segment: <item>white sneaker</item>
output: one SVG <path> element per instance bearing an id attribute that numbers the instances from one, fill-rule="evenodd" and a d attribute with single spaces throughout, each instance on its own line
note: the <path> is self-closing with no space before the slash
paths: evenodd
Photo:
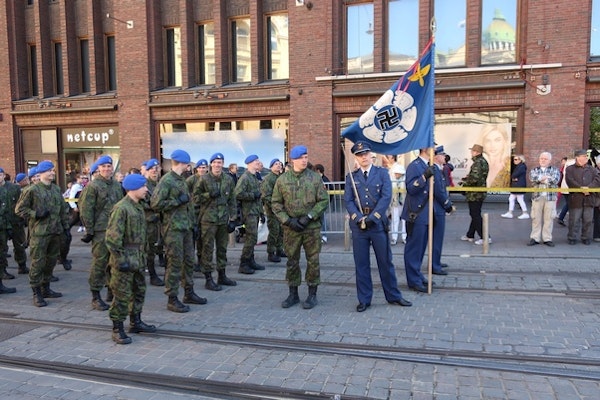
<path id="1" fill-rule="evenodd" d="M 512 212 L 509 211 L 507 212 L 506 213 L 501 215 L 502 218 L 507 218 L 512 219 L 513 217 L 513 216 Z"/>
<path id="2" fill-rule="evenodd" d="M 483 240 L 481 239 L 479 239 L 474 242 L 475 245 L 481 245 L 483 244 Z M 490 238 L 488 238 L 488 244 L 491 244 L 492 243 L 492 239 Z"/>
<path id="3" fill-rule="evenodd" d="M 390 243 L 392 244 L 390 245 L 396 245 L 397 244 L 397 240 L 392 239 Z"/>
<path id="4" fill-rule="evenodd" d="M 474 238 L 470 238 L 465 235 L 460 238 L 462 241 L 466 241 L 473 242 L 474 240 Z"/>
<path id="5" fill-rule="evenodd" d="M 529 219 L 530 217 L 528 213 L 526 212 L 523 213 L 517 218 L 522 220 L 526 219 Z"/>
<path id="6" fill-rule="evenodd" d="M 80 233 L 84 231 L 84 227 L 80 226 L 77 230 L 78 233 Z"/>
<path id="7" fill-rule="evenodd" d="M 324 234 L 321 239 L 323 241 L 321 242 L 326 244 L 328 240 L 326 236 Z"/>

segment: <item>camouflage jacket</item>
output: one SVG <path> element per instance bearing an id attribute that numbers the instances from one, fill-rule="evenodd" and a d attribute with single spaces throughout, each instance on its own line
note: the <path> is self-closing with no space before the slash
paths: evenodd
<path id="1" fill-rule="evenodd" d="M 146 181 L 146 185 L 148 189 L 148 192 L 145 198 L 140 201 L 140 205 L 143 207 L 145 215 L 146 221 L 148 223 L 158 223 L 160 219 L 160 214 L 153 209 L 150 204 L 150 199 L 157 186 L 157 181 L 152 180 L 147 178 Z"/>
<path id="2" fill-rule="evenodd" d="M 487 176 L 489 170 L 489 166 L 483 155 L 478 155 L 472 158 L 473 163 L 468 174 L 462 179 L 463 185 L 461 186 L 470 187 L 486 187 Z M 483 201 L 488 193 L 485 192 L 466 192 L 465 195 L 467 201 Z"/>
<path id="3" fill-rule="evenodd" d="M 152 208 L 161 214 L 162 227 L 163 231 L 171 230 L 182 231 L 192 230 L 195 223 L 192 199 L 190 194 L 184 177 L 172 171 L 170 171 L 160 180 L 151 197 L 150 203 Z M 189 196 L 189 202 L 180 205 L 179 198 L 183 193 Z"/>
<path id="4" fill-rule="evenodd" d="M 258 215 L 262 214 L 262 206 L 260 198 L 260 182 L 255 175 L 246 170 L 239 179 L 234 192 L 235 197 L 241 204 L 242 217 L 245 217 L 249 215 Z"/>
<path id="5" fill-rule="evenodd" d="M 308 169 L 298 173 L 290 170 L 279 176 L 275 183 L 271 201 L 271 206 L 274 213 L 281 223 L 285 224 L 290 217 L 296 218 L 310 214 L 312 218 L 307 228 L 316 228 L 320 227 L 320 218 L 327 208 L 329 203 L 329 197 L 327 191 L 325 190 L 321 176 L 317 173 Z"/>
<path id="6" fill-rule="evenodd" d="M 272 195 L 275 184 L 277 180 L 281 175 L 276 174 L 271 172 L 263 179 L 263 183 L 261 185 L 261 199 L 265 210 L 272 213 L 271 203 L 272 199 Z"/>
<path id="7" fill-rule="evenodd" d="M 54 184 L 47 185 L 41 182 L 38 182 L 22 192 L 16 206 L 16 213 L 21 217 L 29 222 L 30 236 L 44 236 L 61 234 L 69 228 L 68 205 L 64 200 L 60 188 Z M 36 213 L 48 211 L 49 215 L 42 219 L 36 219 Z"/>
<path id="8" fill-rule="evenodd" d="M 12 226 L 23 222 L 23 219 L 15 214 L 15 208 L 20 195 L 20 188 L 18 185 L 6 182 L 0 186 L 0 230 L 6 230 L 11 229 Z"/>
<path id="9" fill-rule="evenodd" d="M 237 208 L 234 193 L 235 186 L 232 178 L 223 172 L 220 176 L 216 176 L 209 172 L 200 179 L 194 190 L 194 202 L 198 201 L 202 206 L 200 221 L 201 224 L 207 223 L 220 225 L 227 224 L 229 220 L 237 219 Z M 219 197 L 213 198 L 210 194 L 214 191 L 219 191 Z"/>
<path id="10" fill-rule="evenodd" d="M 109 265 L 116 266 L 127 261 L 134 270 L 138 270 L 145 267 L 145 257 L 146 235 L 147 231 L 143 205 L 132 200 L 129 196 L 126 196 L 113 207 L 106 230 L 105 243 L 110 253 Z"/>
<path id="11" fill-rule="evenodd" d="M 80 216 L 86 229 L 86 233 L 93 235 L 96 232 L 101 232 L 106 230 L 110 214 L 112 208 L 123 196 L 121 184 L 112 178 L 106 179 L 101 176 L 96 176 L 84 189 L 81 193 L 79 201 Z"/>

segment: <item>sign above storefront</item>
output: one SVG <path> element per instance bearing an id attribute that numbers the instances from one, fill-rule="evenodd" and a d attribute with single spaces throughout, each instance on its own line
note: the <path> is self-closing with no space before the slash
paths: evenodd
<path id="1" fill-rule="evenodd" d="M 62 142 L 63 148 L 87 148 L 110 147 L 119 147 L 119 141 L 118 128 L 113 126 L 107 127 L 94 127 L 72 128 L 65 128 L 61 130 Z"/>

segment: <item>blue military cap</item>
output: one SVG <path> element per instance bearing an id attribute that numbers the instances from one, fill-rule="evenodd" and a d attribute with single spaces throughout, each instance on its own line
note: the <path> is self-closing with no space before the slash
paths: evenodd
<path id="1" fill-rule="evenodd" d="M 150 169 L 154 167 L 159 165 L 159 161 L 157 159 L 153 158 L 148 160 L 147 160 L 144 165 L 146 169 Z"/>
<path id="2" fill-rule="evenodd" d="M 352 146 L 351 151 L 354 155 L 360 154 L 365 152 L 369 152 L 371 151 L 371 147 L 370 146 L 367 142 L 362 141 L 358 141 Z"/>
<path id="3" fill-rule="evenodd" d="M 254 155 L 249 155 L 245 160 L 245 164 L 249 164 L 253 162 L 259 158 L 257 155 L 253 154 Z"/>
<path id="4" fill-rule="evenodd" d="M 222 153 L 214 153 L 210 158 L 210 163 L 211 163 L 215 160 L 224 160 L 224 157 Z"/>
<path id="5" fill-rule="evenodd" d="M 130 174 L 125 177 L 122 183 L 122 187 L 127 191 L 136 190 L 146 185 L 146 178 L 140 174 L 134 173 Z"/>
<path id="6" fill-rule="evenodd" d="M 109 164 L 113 164 L 113 161 L 111 157 L 107 155 L 102 155 L 104 156 L 100 156 L 96 162 L 98 165 Z"/>
<path id="7" fill-rule="evenodd" d="M 96 161 L 95 164 L 94 162 L 90 168 L 90 175 L 92 175 L 97 171 L 98 167 L 98 163 Z"/>
<path id="8" fill-rule="evenodd" d="M 36 170 L 37 168 L 37 173 L 43 173 L 48 171 L 54 168 L 54 164 L 50 161 L 48 160 L 44 160 L 37 165 Z"/>
<path id="9" fill-rule="evenodd" d="M 4 173 L 5 172 L 3 168 L 0 167 L 0 173 Z"/>
<path id="10" fill-rule="evenodd" d="M 28 173 L 28 177 L 31 178 L 38 174 L 37 170 L 37 166 L 36 168 L 35 166 L 30 169 L 29 169 Z"/>
<path id="11" fill-rule="evenodd" d="M 299 145 L 294 147 L 293 147 L 290 152 L 290 159 L 297 159 L 304 155 L 308 153 L 307 147 L 303 145 Z"/>
<path id="12" fill-rule="evenodd" d="M 269 168 L 273 167 L 274 164 L 278 162 L 282 162 L 277 158 L 275 158 L 272 160 L 271 161 L 269 165 Z"/>
<path id="13" fill-rule="evenodd" d="M 191 159 L 189 154 L 186 151 L 178 149 L 174 150 L 171 154 L 171 159 L 178 162 L 183 163 L 190 163 Z"/>
<path id="14" fill-rule="evenodd" d="M 195 164 L 195 168 L 197 168 L 201 166 L 208 166 L 208 164 L 207 160 L 203 159 L 201 159 Z"/>
<path id="15" fill-rule="evenodd" d="M 434 151 L 435 155 L 443 155 L 447 154 L 445 152 L 444 146 L 437 146 Z"/>
<path id="16" fill-rule="evenodd" d="M 18 173 L 15 178 L 15 182 L 18 183 L 19 183 L 28 176 L 24 173 Z"/>

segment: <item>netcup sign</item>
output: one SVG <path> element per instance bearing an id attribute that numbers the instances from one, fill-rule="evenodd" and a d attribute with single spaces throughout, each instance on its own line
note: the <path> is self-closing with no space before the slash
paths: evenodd
<path id="1" fill-rule="evenodd" d="M 116 127 L 90 127 L 88 128 L 70 128 L 62 130 L 63 147 L 68 148 L 85 148 L 108 147 L 114 147 L 119 145 L 118 131 Z"/>

